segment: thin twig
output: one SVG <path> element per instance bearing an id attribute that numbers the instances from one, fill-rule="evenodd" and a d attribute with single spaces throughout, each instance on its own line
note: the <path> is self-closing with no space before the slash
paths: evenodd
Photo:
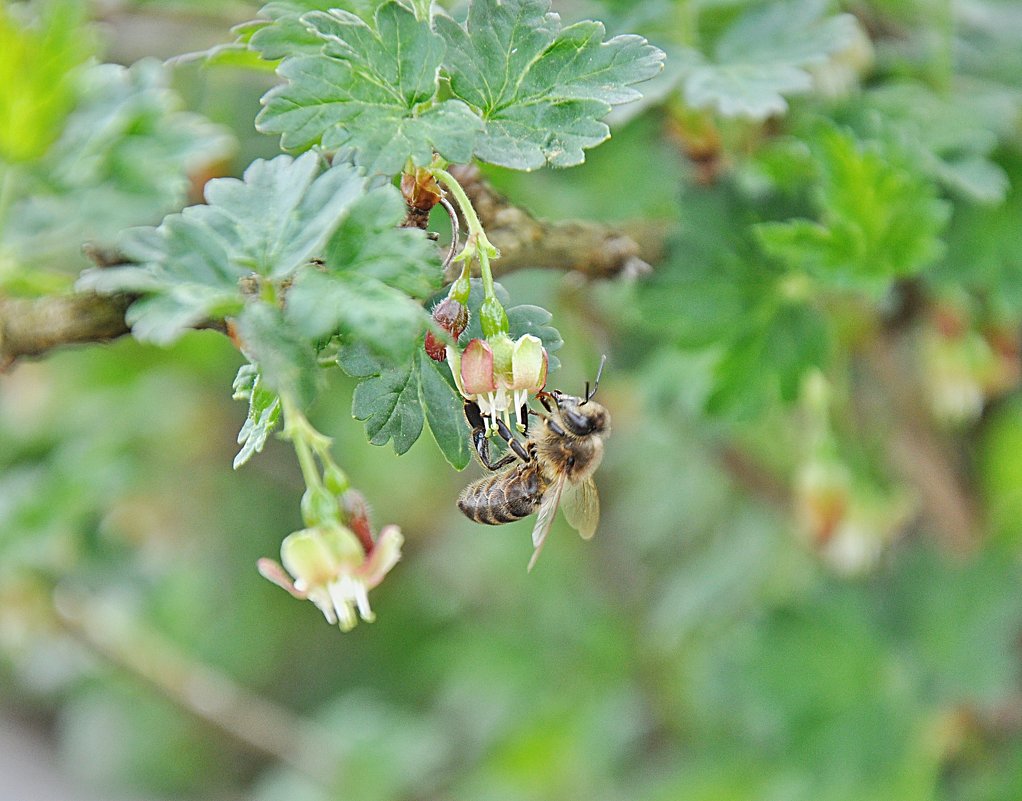
<path id="1" fill-rule="evenodd" d="M 82 592 L 57 589 L 55 607 L 59 621 L 66 631 L 87 647 L 113 664 L 153 687 L 179 707 L 226 733 L 245 746 L 288 765 L 329 790 L 337 788 L 339 753 L 335 736 L 327 729 L 246 689 L 224 674 L 191 658 L 164 637 L 132 620 L 116 607 Z"/>
<path id="2" fill-rule="evenodd" d="M 905 334 L 895 329 L 881 329 L 873 343 L 861 355 L 867 381 L 855 393 L 871 427 L 887 427 L 887 453 L 892 465 L 915 490 L 918 495 L 925 524 L 950 552 L 967 553 L 979 543 L 981 522 L 974 491 L 967 480 L 965 468 L 952 444 L 939 434 L 932 425 L 930 414 L 920 399 L 922 394 L 918 377 L 912 363 L 914 350 Z"/>
<path id="3" fill-rule="evenodd" d="M 585 221 L 541 221 L 497 193 L 472 165 L 453 167 L 449 170 L 465 190 L 486 231 L 487 238 L 501 251 L 500 259 L 493 262 L 494 273 L 501 274 L 524 268 L 541 268 L 575 272 L 594 278 L 640 275 L 650 271 L 650 265 L 663 259 L 667 231 L 666 226 L 658 223 L 644 223 L 620 227 Z"/>

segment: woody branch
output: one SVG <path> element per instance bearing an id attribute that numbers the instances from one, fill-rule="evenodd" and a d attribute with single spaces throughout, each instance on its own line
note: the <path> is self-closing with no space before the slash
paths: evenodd
<path id="1" fill-rule="evenodd" d="M 473 166 L 453 169 L 468 194 L 490 238 L 503 254 L 494 266 L 497 275 L 526 268 L 557 269 L 596 278 L 635 275 L 648 271 L 650 262 L 657 262 L 663 255 L 666 230 L 662 226 L 648 225 L 627 229 L 584 221 L 542 222 L 497 193 Z M 123 315 L 133 299 L 126 295 L 102 296 L 90 293 L 34 298 L 11 298 L 0 295 L 0 370 L 6 369 L 20 359 L 41 356 L 60 346 L 108 341 L 130 332 Z M 99 266 L 108 266 L 113 262 L 105 256 Z"/>

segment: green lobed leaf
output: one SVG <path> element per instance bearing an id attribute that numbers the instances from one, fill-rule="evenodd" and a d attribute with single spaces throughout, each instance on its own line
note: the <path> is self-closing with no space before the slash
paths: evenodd
<path id="1" fill-rule="evenodd" d="M 549 11 L 549 0 L 474 0 L 464 26 L 440 11 L 433 24 L 448 45 L 445 65 L 453 94 L 479 111 L 486 127 L 475 148 L 476 157 L 507 168 L 530 170 L 549 164 L 563 168 L 584 162 L 584 149 L 597 145 L 609 137 L 609 129 L 601 120 L 613 106 L 641 97 L 632 85 L 652 77 L 662 70 L 664 53 L 635 35 L 616 36 L 606 42 L 603 23 L 583 21 L 562 29 L 559 16 Z"/>
<path id="2" fill-rule="evenodd" d="M 206 191 L 208 204 L 189 207 L 179 214 L 169 215 L 158 228 L 135 229 L 122 240 L 121 247 L 128 259 L 142 266 L 88 271 L 78 282 L 80 288 L 108 292 L 126 291 L 152 293 L 132 305 L 127 317 L 137 338 L 167 345 L 197 323 L 235 313 L 245 304 L 240 282 L 253 271 L 269 278 L 284 279 L 319 252 L 351 203 L 361 194 L 365 181 L 350 165 L 340 164 L 315 177 L 320 165 L 315 154 L 310 153 L 296 159 L 281 155 L 271 161 L 256 160 L 245 172 L 243 180 L 228 178 L 209 181 Z"/>
<path id="3" fill-rule="evenodd" d="M 324 2 L 269 2 L 261 8 L 259 14 L 260 18 L 237 28 L 239 40 L 247 44 L 266 60 L 275 61 L 301 53 L 308 54 L 318 53 L 322 46 L 322 40 L 301 21 L 301 15 L 315 9 L 345 8 L 346 4 L 337 0 L 328 0 Z"/>
<path id="4" fill-rule="evenodd" d="M 355 418 L 365 422 L 366 434 L 372 444 L 383 445 L 391 441 L 397 454 L 404 454 L 418 438 L 422 431 L 424 416 L 419 397 L 419 371 L 417 359 L 413 358 L 403 365 L 389 366 L 376 359 L 362 347 L 342 348 L 338 361 L 347 374 L 363 378 L 354 391 L 352 413 Z"/>
<path id="5" fill-rule="evenodd" d="M 384 186 L 373 190 L 354 204 L 327 244 L 323 254 L 324 267 L 332 273 L 350 272 L 356 264 L 360 275 L 377 280 L 414 298 L 425 300 L 437 289 L 442 277 L 437 247 L 416 229 L 398 227 L 407 212 L 404 201 L 397 189 L 391 186 Z"/>
<path id="6" fill-rule="evenodd" d="M 435 151 L 451 161 L 467 161 L 471 159 L 473 143 L 481 127 L 480 119 L 461 101 L 447 100 L 420 108 L 436 99 L 439 71 L 445 48 L 444 41 L 402 4 L 390 1 L 379 8 L 371 25 L 355 15 L 342 10 L 308 13 L 300 19 L 322 42 L 321 52 L 287 57 L 277 70 L 289 83 L 271 90 L 262 100 L 264 107 L 257 119 L 257 127 L 264 132 L 281 134 L 281 147 L 299 149 L 318 143 L 328 150 L 352 149 L 355 162 L 372 173 L 397 174 L 410 158 L 418 164 L 429 163 Z"/>
<path id="7" fill-rule="evenodd" d="M 274 70 L 276 61 L 299 54 L 314 55 L 320 52 L 323 42 L 300 18 L 309 11 L 345 10 L 371 23 L 377 9 L 387 0 L 274 0 L 260 7 L 257 18 L 234 26 L 231 30 L 236 37 L 233 42 L 216 45 L 207 50 L 174 58 L 172 62 L 177 63 L 201 59 L 205 64 L 230 65 L 262 70 Z"/>
<path id="8" fill-rule="evenodd" d="M 264 387 L 261 375 L 256 365 L 249 363 L 240 367 L 233 384 L 234 399 L 247 401 L 249 405 L 246 419 L 236 439 L 241 447 L 233 462 L 233 468 L 237 469 L 244 464 L 255 454 L 262 451 L 269 436 L 279 423 L 281 409 L 280 396 Z"/>
<path id="9" fill-rule="evenodd" d="M 349 341 L 359 341 L 391 363 L 405 362 L 420 339 L 430 317 L 420 303 L 439 286 L 442 273 L 436 247 L 418 230 L 397 227 L 405 213 L 404 202 L 395 187 L 385 186 L 372 191 L 355 203 L 326 246 L 322 265 L 305 269 L 299 273 L 287 295 L 287 317 L 310 338 L 325 338 L 339 333 Z"/>
<path id="10" fill-rule="evenodd" d="M 814 199 L 819 215 L 819 221 L 801 219 L 755 225 L 755 233 L 766 252 L 790 266 L 804 270 L 839 287 L 883 288 L 891 278 L 916 273 L 932 264 L 943 251 L 940 235 L 950 214 L 949 204 L 939 199 L 932 183 L 906 167 L 900 159 L 877 146 L 860 144 L 850 135 L 834 129 L 822 131 L 816 141 L 822 182 Z"/>
<path id="11" fill-rule="evenodd" d="M 920 171 L 936 180 L 948 189 L 975 202 L 996 203 L 1004 199 L 1010 183 L 1004 170 L 990 158 L 1001 137 L 1010 136 L 1017 116 L 1017 103 L 998 92 L 974 86 L 953 88 L 939 94 L 922 83 L 899 81 L 884 84 L 870 90 L 850 104 L 841 116 L 861 137 L 893 141 L 912 159 Z"/>
<path id="12" fill-rule="evenodd" d="M 209 214 L 224 215 L 224 232 L 229 239 L 231 261 L 257 273 L 276 278 L 288 275 L 318 252 L 339 222 L 347 207 L 363 194 L 364 180 L 351 165 L 342 163 L 317 176 L 320 164 L 317 154 L 308 153 L 295 159 L 281 155 L 269 161 L 258 159 L 247 168 L 241 181 L 231 178 L 215 179 L 207 184 L 205 193 L 208 205 Z"/>
<path id="13" fill-rule="evenodd" d="M 126 312 L 125 319 L 137 340 L 167 347 L 178 339 L 183 332 L 211 319 L 220 319 L 238 312 L 241 303 L 236 296 L 225 292 L 221 293 L 200 285 L 174 286 L 170 291 L 141 298 L 133 303 Z"/>
<path id="14" fill-rule="evenodd" d="M 421 347 L 418 352 L 419 388 L 419 400 L 434 439 L 449 464 L 457 470 L 463 470 L 472 460 L 472 449 L 463 410 L 463 401 L 450 376 L 450 370 L 446 362 L 434 362 Z"/>
<path id="15" fill-rule="evenodd" d="M 827 0 L 785 0 L 777 2 L 753 5 L 728 28 L 715 43 L 712 61 L 691 50 L 685 56 L 692 64 L 682 71 L 682 88 L 687 104 L 694 108 L 713 108 L 726 117 L 744 117 L 759 120 L 787 111 L 787 96 L 809 92 L 815 83 L 810 69 L 824 65 L 849 48 L 862 47 L 868 49 L 866 37 L 855 18 L 849 14 L 830 15 Z"/>
<path id="16" fill-rule="evenodd" d="M 151 293 L 134 302 L 125 315 L 136 339 L 167 346 L 186 331 L 207 320 L 220 318 L 240 311 L 243 303 L 238 283 L 245 273 L 230 263 L 224 243 L 207 228 L 192 221 L 187 209 L 183 213 L 169 216 L 159 228 L 129 229 L 121 239 L 120 248 L 126 257 L 142 265 L 89 270 L 82 274 L 76 285 L 78 289 L 107 293 L 126 292 Z"/>
<path id="17" fill-rule="evenodd" d="M 258 301 L 247 304 L 236 320 L 236 327 L 246 355 L 259 369 L 261 383 L 277 395 L 286 395 L 303 407 L 309 406 L 315 396 L 320 371 L 313 348 L 286 322 L 279 308 L 263 302 Z"/>
<path id="18" fill-rule="evenodd" d="M 429 316 L 422 306 L 403 293 L 380 282 L 354 272 L 330 274 L 311 268 L 301 272 L 288 292 L 287 319 L 306 336 L 312 339 L 320 339 L 339 334 L 352 341 L 361 342 L 389 362 L 401 362 L 410 357 L 427 324 Z"/>
<path id="19" fill-rule="evenodd" d="M 155 59 L 144 59 L 128 68 L 111 64 L 92 65 L 80 71 L 75 84 L 78 91 L 77 103 L 65 121 L 60 137 L 30 171 L 12 176 L 13 198 L 2 234 L 3 244 L 21 261 L 77 270 L 85 264 L 80 245 L 86 240 L 111 245 L 121 230 L 131 226 L 157 223 L 166 213 L 179 209 L 186 199 L 190 173 L 227 154 L 233 145 L 228 133 L 197 115 L 180 111 L 181 100 L 169 87 L 169 71 Z"/>
<path id="20" fill-rule="evenodd" d="M 463 411 L 463 400 L 455 387 L 447 364 L 435 362 L 424 352 L 420 338 L 417 352 L 404 363 L 396 365 L 388 364 L 370 351 L 364 343 L 347 343 L 340 351 L 338 363 L 347 374 L 360 379 L 353 400 L 353 417 L 365 421 L 367 437 L 372 444 L 383 445 L 390 441 L 398 454 L 405 453 L 419 437 L 425 420 L 445 459 L 457 470 L 465 469 L 472 457 L 468 430 Z"/>

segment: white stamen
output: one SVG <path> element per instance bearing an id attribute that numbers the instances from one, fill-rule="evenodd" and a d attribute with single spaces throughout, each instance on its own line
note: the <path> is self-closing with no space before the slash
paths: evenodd
<path id="1" fill-rule="evenodd" d="M 358 623 L 352 607 L 352 600 L 349 589 L 345 585 L 345 579 L 350 580 L 350 576 L 342 576 L 339 580 L 328 584 L 327 588 L 342 629 L 346 631 L 354 627 Z"/>

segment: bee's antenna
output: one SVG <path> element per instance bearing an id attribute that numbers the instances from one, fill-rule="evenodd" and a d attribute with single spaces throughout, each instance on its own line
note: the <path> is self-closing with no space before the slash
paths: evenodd
<path id="1" fill-rule="evenodd" d="M 586 383 L 585 398 L 580 405 L 583 405 L 594 397 L 597 391 L 607 357 L 603 353 L 594 383 L 590 393 L 590 385 L 588 381 Z"/>

